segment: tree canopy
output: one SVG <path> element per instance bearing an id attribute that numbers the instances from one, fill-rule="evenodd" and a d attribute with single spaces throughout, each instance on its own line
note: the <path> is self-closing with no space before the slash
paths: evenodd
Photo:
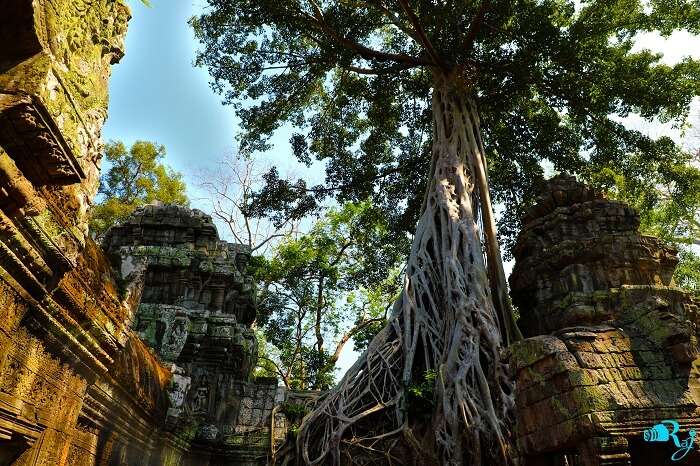
<path id="1" fill-rule="evenodd" d="M 329 195 L 341 201 L 370 198 L 388 214 L 397 241 L 406 241 L 406 232 L 413 233 L 428 180 L 432 131 L 430 97 L 435 73 L 456 73 L 466 82 L 466 89 L 477 101 L 490 169 L 492 196 L 507 206 L 498 229 L 505 240 L 514 238 L 524 204 L 530 201 L 543 175 L 542 162 L 548 162 L 557 170 L 586 175 L 609 165 L 629 176 L 638 176 L 626 161 L 630 153 L 645 161 L 674 157 L 677 147 L 666 137 L 655 139 L 621 125 L 619 118 L 634 113 L 683 125 L 691 98 L 700 92 L 700 65 L 690 58 L 672 66 L 661 63 L 661 54 L 633 49 L 638 33 L 656 31 L 666 36 L 677 30 L 700 33 L 700 6 L 694 1 L 603 0 L 578 2 L 558 0 L 483 1 L 381 0 L 320 1 L 310 0 L 209 0 L 210 10 L 191 21 L 203 46 L 196 63 L 209 69 L 215 89 L 237 108 L 242 124 L 241 147 L 248 151 L 265 149 L 269 136 L 284 123 L 298 128 L 291 141 L 297 160 L 308 165 L 314 158 L 325 162 L 326 183 L 316 186 L 281 180 L 273 169 L 267 176 L 267 188 L 258 196 L 260 212 L 300 216 L 315 210 Z"/>
<path id="2" fill-rule="evenodd" d="M 604 167 L 591 175 L 592 182 L 611 196 L 624 201 L 636 208 L 640 215 L 641 224 L 640 228 L 644 233 L 659 237 L 673 243 L 692 245 L 700 245 L 700 153 L 694 154 L 684 150 L 678 150 L 673 156 L 660 159 L 642 160 L 636 155 L 630 155 L 624 162 L 629 166 L 627 170 L 616 170 L 612 167 Z"/>
<path id="3" fill-rule="evenodd" d="M 700 294 L 700 259 L 697 248 L 700 244 L 700 150 L 679 150 L 673 158 L 640 160 L 638 156 L 631 156 L 625 161 L 629 166 L 625 176 L 621 170 L 610 167 L 606 167 L 590 175 L 592 183 L 611 197 L 624 201 L 635 208 L 640 213 L 640 229 L 642 233 L 658 237 L 676 246 L 679 250 L 679 264 L 674 278 L 678 285 L 696 294 Z"/>
<path id="4" fill-rule="evenodd" d="M 189 201 L 186 194 L 186 188 L 182 175 L 161 162 L 166 153 L 164 146 L 146 141 L 135 141 L 128 150 L 122 142 L 111 141 L 105 145 L 105 158 L 110 167 L 101 177 L 99 190 L 100 200 L 91 210 L 90 231 L 99 238 L 111 225 L 124 220 L 139 206 L 156 201 L 173 204 L 188 205 Z"/>

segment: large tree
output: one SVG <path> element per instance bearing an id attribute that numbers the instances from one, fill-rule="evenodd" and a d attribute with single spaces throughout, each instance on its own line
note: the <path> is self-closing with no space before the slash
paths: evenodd
<path id="1" fill-rule="evenodd" d="M 237 108 L 242 124 L 241 148 L 252 151 L 267 148 L 267 138 L 285 122 L 299 128 L 291 142 L 299 161 L 310 164 L 312 156 L 325 162 L 326 185 L 318 186 L 284 182 L 271 170 L 257 206 L 262 214 L 272 209 L 288 216 L 311 212 L 329 195 L 341 201 L 371 198 L 386 210 L 398 242 L 413 232 L 404 290 L 387 325 L 343 379 L 305 419 L 298 437 L 299 453 L 306 464 L 374 461 L 455 464 L 511 464 L 512 389 L 499 349 L 517 335 L 509 312 L 485 162 L 490 161 L 491 186 L 497 199 L 508 206 L 502 229 L 512 232 L 519 204 L 535 193 L 533 187 L 542 176 L 542 161 L 549 161 L 557 169 L 580 173 L 610 163 L 621 167 L 629 153 L 662 159 L 677 150 L 668 139 L 654 140 L 619 123 L 630 112 L 684 124 L 691 99 L 700 92 L 700 65 L 689 58 L 672 67 L 659 63 L 660 56 L 649 51 L 632 51 L 636 34 L 646 31 L 700 30 L 700 5 L 695 0 L 603 0 L 575 2 L 556 0 L 209 0 L 210 10 L 191 22 L 204 46 L 196 62 L 209 68 L 215 86 Z M 427 418 L 411 410 L 408 386 L 432 382 L 435 401 Z"/>

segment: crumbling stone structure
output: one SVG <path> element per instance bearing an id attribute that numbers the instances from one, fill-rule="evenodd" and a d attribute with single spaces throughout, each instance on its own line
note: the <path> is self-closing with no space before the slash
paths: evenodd
<path id="1" fill-rule="evenodd" d="M 176 206 L 158 206 L 150 205 L 140 209 L 123 224 L 108 230 L 103 243 L 105 248 L 124 269 L 144 260 L 147 262 L 145 284 L 134 326 L 143 340 L 157 351 L 162 361 L 187 363 L 204 360 L 223 365 L 240 379 L 245 380 L 253 367 L 258 348 L 250 325 L 255 317 L 253 278 L 245 271 L 250 254 L 245 247 L 220 241 L 215 227 L 210 217 L 199 211 Z"/>
<path id="2" fill-rule="evenodd" d="M 517 443 L 526 466 L 580 465 L 587 466 L 612 465 L 653 466 L 672 463 L 671 457 L 678 449 L 674 444 L 645 442 L 643 432 L 663 420 L 679 421 L 684 441 L 688 431 L 700 427 L 700 386 L 698 382 L 698 301 L 673 285 L 672 277 L 677 262 L 676 251 L 654 238 L 638 234 L 639 218 L 635 211 L 623 203 L 605 199 L 571 177 L 559 176 L 549 182 L 547 188 L 524 219 L 524 226 L 514 250 L 516 264 L 510 279 L 512 300 L 520 312 L 520 324 L 526 339 L 510 347 L 512 369 L 516 377 Z M 700 461 L 698 448 L 692 447 L 683 461 L 693 465 Z"/>
<path id="3" fill-rule="evenodd" d="M 149 458 L 158 442 L 159 430 L 152 428 L 168 409 L 164 390 L 171 376 L 128 326 L 140 292 L 137 282 L 126 283 L 121 293 L 115 276 L 100 249 L 87 237 L 87 210 L 98 185 L 99 161 L 102 150 L 99 133 L 106 114 L 109 67 L 123 56 L 123 41 L 130 10 L 117 0 L 16 0 L 3 3 L 0 23 L 0 191 L 0 463 L 22 465 L 57 465 L 120 464 L 132 457 Z"/>
<path id="4" fill-rule="evenodd" d="M 250 327 L 255 317 L 254 285 L 245 268 L 250 253 L 241 246 L 220 241 L 210 218 L 198 211 L 172 206 L 147 206 L 107 234 L 103 250 L 87 236 L 87 212 L 97 188 L 101 152 L 100 131 L 106 116 L 109 67 L 120 59 L 130 10 L 119 0 L 5 0 L 0 15 L 0 345 L 0 465 L 33 466 L 258 465 L 272 462 L 287 432 L 286 406 L 314 404 L 314 394 L 284 392 L 273 379 L 252 378 L 258 344 Z M 698 368 L 698 302 L 672 284 L 676 252 L 655 239 L 639 235 L 637 215 L 625 205 L 604 199 L 565 175 L 555 179 L 528 215 L 515 252 L 517 263 L 511 279 L 513 302 L 519 307 L 525 339 L 509 349 L 516 387 L 518 445 L 524 465 L 669 465 L 674 445 L 645 443 L 642 433 L 664 419 L 678 420 L 683 432 L 700 427 Z M 700 461 L 696 448 L 686 456 L 687 465 Z"/>
<path id="5" fill-rule="evenodd" d="M 285 401 L 286 394 L 274 378 L 250 378 L 257 358 L 257 340 L 250 326 L 256 315 L 254 281 L 246 269 L 250 253 L 246 247 L 221 241 L 210 217 L 199 211 L 177 206 L 148 205 L 137 210 L 124 224 L 109 229 L 102 244 L 125 276 L 141 263 L 145 266 L 145 279 L 140 302 L 132 327 L 163 363 L 169 363 L 173 376 L 168 393 L 167 429 L 187 445 L 186 464 L 262 464 L 286 437 L 286 419 L 282 413 L 272 409 Z"/>
<path id="6" fill-rule="evenodd" d="M 280 393 L 274 380 L 251 380 L 257 345 L 249 326 L 255 316 L 252 280 L 245 272 L 246 253 L 241 247 L 220 242 L 210 219 L 199 212 L 171 207 L 147 207 L 108 236 L 109 258 L 87 235 L 87 212 L 98 185 L 102 145 L 99 134 L 107 112 L 107 84 L 111 66 L 121 58 L 130 9 L 120 0 L 7 0 L 0 14 L 0 275 L 0 465 L 39 466 L 265 464 L 286 432 L 284 416 L 274 407 L 290 395 Z"/>

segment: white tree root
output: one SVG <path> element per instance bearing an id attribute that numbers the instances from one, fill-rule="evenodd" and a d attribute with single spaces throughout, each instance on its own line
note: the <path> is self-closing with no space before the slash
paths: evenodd
<path id="1" fill-rule="evenodd" d="M 329 391 L 304 420 L 297 439 L 298 461 L 309 465 L 372 464 L 505 465 L 515 463 L 510 447 L 513 404 L 511 382 L 499 354 L 503 341 L 499 327 L 508 329 L 510 316 L 499 315 L 490 294 L 490 286 L 484 251 L 489 249 L 489 267 L 501 266 L 487 237 L 483 246 L 478 212 L 481 205 L 490 210 L 488 196 L 479 200 L 479 191 L 484 192 L 486 185 L 478 118 L 475 105 L 454 79 L 439 76 L 436 80 L 433 97 L 434 132 L 432 177 L 407 264 L 404 291 L 394 307 L 389 323 L 373 340 L 368 348 L 333 390 Z M 427 370 L 436 370 L 432 414 L 417 416 L 406 396 L 408 386 L 422 382 Z M 495 235 L 489 211 L 488 234 Z"/>

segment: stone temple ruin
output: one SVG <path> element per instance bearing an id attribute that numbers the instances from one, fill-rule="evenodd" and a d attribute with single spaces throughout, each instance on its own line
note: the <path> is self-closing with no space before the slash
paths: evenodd
<path id="1" fill-rule="evenodd" d="M 561 176 L 550 181 L 547 189 L 527 215 L 514 252 L 516 264 L 510 279 L 512 300 L 521 312 L 520 326 L 526 338 L 509 348 L 516 384 L 517 422 L 517 443 L 527 466 L 572 465 L 624 465 L 631 466 L 671 464 L 671 456 L 679 449 L 671 443 L 648 443 L 642 433 L 663 420 L 678 420 L 685 441 L 688 430 L 700 428 L 700 395 L 698 331 L 698 301 L 672 284 L 672 277 L 677 262 L 676 251 L 655 238 L 639 235 L 639 215 L 623 203 L 604 199 L 572 178 Z M 700 463 L 700 450 L 695 446 L 683 460 L 690 464 Z"/>
<path id="2" fill-rule="evenodd" d="M 99 183 L 100 133 L 107 111 L 107 85 L 111 65 L 122 57 L 129 10 L 120 0 L 13 0 L 4 3 L 0 17 L 0 194 L 0 465 L 167 465 L 264 464 L 285 438 L 287 421 L 280 407 L 284 403 L 304 403 L 304 395 L 281 392 L 275 379 L 252 379 L 258 344 L 250 325 L 255 317 L 255 293 L 252 279 L 245 271 L 249 255 L 242 246 L 221 242 L 210 218 L 200 212 L 171 206 L 148 206 L 138 211 L 128 222 L 108 232 L 102 249 L 87 236 L 87 211 Z"/>
<path id="3" fill-rule="evenodd" d="M 0 13 L 0 222 L 0 465 L 62 466 L 251 465 L 272 464 L 290 425 L 283 406 L 313 403 L 313 395 L 283 391 L 274 379 L 253 378 L 258 343 L 250 326 L 256 316 L 254 283 L 245 268 L 250 255 L 243 246 L 221 242 L 210 218 L 199 211 L 171 206 L 146 206 L 107 234 L 101 247 L 87 236 L 87 212 L 99 182 L 100 132 L 107 113 L 109 67 L 120 60 L 130 10 L 119 0 L 6 0 Z M 682 437 L 700 426 L 700 390 L 698 382 L 698 302 L 672 284 L 676 253 L 656 239 L 639 235 L 637 214 L 622 203 L 606 200 L 569 177 L 556 177 L 527 216 L 515 252 L 517 263 L 511 278 L 512 297 L 521 314 L 520 323 L 526 338 L 506 350 L 516 382 L 517 440 L 520 463 L 530 466 L 667 465 L 678 449 L 671 443 L 646 443 L 643 433 L 662 420 L 677 420 Z M 691 465 L 700 461 L 696 447 L 682 460 Z"/>
<path id="4" fill-rule="evenodd" d="M 125 223 L 108 230 L 102 245 L 121 276 L 132 282 L 135 274 L 141 276 L 143 285 L 137 310 L 131 326 L 141 340 L 156 353 L 158 360 L 170 370 L 171 378 L 167 391 L 168 407 L 161 427 L 180 442 L 185 442 L 187 452 L 170 452 L 171 463 L 178 464 L 182 455 L 186 464 L 258 464 L 279 448 L 286 438 L 287 420 L 281 409 L 284 403 L 303 405 L 312 400 L 313 394 L 288 392 L 279 387 L 275 378 L 251 378 L 258 352 L 257 340 L 251 326 L 256 315 L 254 283 L 246 268 L 250 255 L 246 247 L 221 241 L 210 217 L 199 211 L 182 207 L 149 205 L 139 209 Z"/>

